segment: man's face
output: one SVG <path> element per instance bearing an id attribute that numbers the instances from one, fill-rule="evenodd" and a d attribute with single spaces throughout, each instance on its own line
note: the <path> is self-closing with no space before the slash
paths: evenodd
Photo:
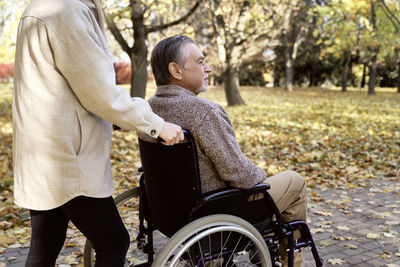
<path id="1" fill-rule="evenodd" d="M 187 43 L 182 46 L 182 54 L 184 59 L 186 58 L 182 64 L 182 83 L 183 87 L 197 94 L 207 91 L 209 82 L 208 75 L 211 71 L 211 68 L 206 64 L 204 56 L 200 50 L 195 44 L 191 43 Z"/>

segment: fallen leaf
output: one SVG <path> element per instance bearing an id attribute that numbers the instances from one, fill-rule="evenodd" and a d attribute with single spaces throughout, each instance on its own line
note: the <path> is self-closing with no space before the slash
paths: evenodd
<path id="1" fill-rule="evenodd" d="M 338 225 L 336 228 L 343 231 L 350 231 L 350 228 L 348 226 L 344 226 Z"/>
<path id="2" fill-rule="evenodd" d="M 332 216 L 332 213 L 326 210 L 322 211 L 313 211 L 313 213 L 317 215 L 321 215 L 327 217 Z"/>
<path id="3" fill-rule="evenodd" d="M 379 239 L 380 238 L 380 234 L 378 233 L 368 233 L 366 236 L 367 238 L 372 239 Z"/>
<path id="4" fill-rule="evenodd" d="M 338 258 L 334 258 L 332 259 L 328 259 L 327 263 L 334 265 L 342 265 L 346 262 L 343 260 Z"/>
<path id="5" fill-rule="evenodd" d="M 380 258 L 384 259 L 391 258 L 391 256 L 392 256 L 390 252 L 385 252 L 381 254 L 380 257 Z"/>
<path id="6" fill-rule="evenodd" d="M 319 202 L 323 201 L 323 200 L 322 196 L 318 193 L 312 190 L 310 193 L 311 196 L 310 197 L 311 200 L 315 202 Z"/>
<path id="7" fill-rule="evenodd" d="M 396 236 L 392 233 L 384 233 L 382 234 L 386 237 L 393 237 Z"/>
<path id="8" fill-rule="evenodd" d="M 352 250 L 357 249 L 358 249 L 358 246 L 357 245 L 349 244 L 345 244 L 344 248 L 345 247 L 347 249 L 354 249 Z"/>
<path id="9" fill-rule="evenodd" d="M 309 230 L 311 231 L 310 232 L 313 234 L 325 232 L 325 229 L 319 228 L 313 228 Z"/>
<path id="10" fill-rule="evenodd" d="M 324 241 L 320 241 L 320 245 L 324 247 L 332 245 L 330 244 L 332 243 L 328 240 L 322 240 Z"/>
<path id="11" fill-rule="evenodd" d="M 0 234 L 0 246 L 2 247 L 6 247 L 10 244 L 14 243 L 15 239 L 16 238 L 10 238 L 8 235 L 4 234 Z"/>

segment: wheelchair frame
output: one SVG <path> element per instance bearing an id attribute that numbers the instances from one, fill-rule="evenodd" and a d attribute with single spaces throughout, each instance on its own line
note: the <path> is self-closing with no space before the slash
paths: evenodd
<path id="1" fill-rule="evenodd" d="M 288 247 L 288 267 L 293 267 L 294 252 L 306 247 L 310 247 L 317 267 L 321 267 L 322 263 L 306 222 L 302 221 L 294 221 L 286 223 L 282 223 L 279 211 L 271 197 L 268 193 L 269 185 L 260 184 L 248 190 L 228 187 L 201 195 L 196 146 L 190 132 L 184 131 L 187 143 L 169 147 L 159 144 L 139 140 L 140 151 L 143 167 L 139 170 L 144 172 L 140 179 L 140 186 L 128 190 L 115 198 L 115 202 L 117 206 L 133 198 L 139 197 L 140 201 L 139 212 L 139 233 L 136 240 L 138 248 L 147 254 L 147 262 L 136 266 L 177 266 L 165 264 L 183 259 L 178 255 L 183 255 L 185 260 L 191 259 L 194 250 L 202 252 L 201 237 L 207 237 L 214 242 L 217 229 L 221 235 L 221 241 L 217 244 L 230 243 L 222 237 L 222 231 L 232 231 L 238 235 L 244 236 L 245 240 L 250 240 L 244 250 L 248 255 L 249 261 L 251 261 L 251 253 L 255 247 L 262 256 L 256 266 L 270 267 L 279 265 L 279 251 L 280 243 L 283 239 L 287 239 Z M 185 164 L 190 165 L 187 169 L 191 171 L 183 175 L 180 180 L 186 182 L 190 180 L 186 186 L 193 201 L 183 208 L 186 214 L 182 220 L 177 222 L 179 227 L 165 223 L 165 213 L 157 218 L 158 213 L 163 213 L 165 208 L 159 208 L 160 198 L 148 199 L 149 186 L 153 191 L 160 187 L 155 181 L 148 180 L 146 174 L 153 177 L 160 174 L 154 167 L 154 161 L 159 162 L 154 157 L 160 148 L 172 154 L 180 146 L 186 154 L 182 160 L 186 160 Z M 154 260 L 153 235 L 156 229 L 171 238 Z M 84 267 L 93 266 L 94 255 L 91 243 L 87 240 L 85 245 L 84 256 Z M 220 255 L 211 255 L 214 251 L 211 247 L 206 260 L 213 260 L 213 267 L 219 261 L 226 261 L 234 266 L 233 259 L 226 259 L 224 255 L 228 253 L 221 249 Z M 162 168 L 167 167 L 176 171 L 176 166 L 168 166 L 176 163 L 168 161 Z M 294 240 L 294 233 L 298 229 L 302 235 L 299 240 Z M 192 266 L 206 266 L 204 260 L 206 256 L 200 255 L 203 261 Z M 260 196 L 256 201 L 249 201 L 250 196 Z M 227 204 L 236 204 L 235 208 L 227 208 Z M 152 212 L 151 206 L 156 207 L 157 213 Z M 240 243 L 241 238 L 237 243 L 232 255 Z M 245 206 L 245 208 L 238 209 L 236 205 Z M 260 211 L 254 216 L 254 210 Z M 165 156 L 162 152 L 159 159 Z M 167 176 L 172 174 L 167 170 Z M 186 253 L 181 251 L 187 249 Z M 187 175 L 192 176 L 188 179 Z"/>

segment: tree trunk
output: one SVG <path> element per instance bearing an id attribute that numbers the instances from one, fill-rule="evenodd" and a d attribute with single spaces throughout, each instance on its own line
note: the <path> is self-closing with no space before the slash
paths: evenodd
<path id="1" fill-rule="evenodd" d="M 363 88 L 365 87 L 366 76 L 366 72 L 367 66 L 364 62 L 363 67 L 363 71 L 361 83 L 360 87 Z"/>
<path id="2" fill-rule="evenodd" d="M 131 57 L 132 74 L 131 79 L 131 96 L 145 98 L 146 93 L 147 75 L 147 55 L 148 51 L 145 43 L 146 37 L 135 37 L 135 41 L 132 52 Z"/>
<path id="3" fill-rule="evenodd" d="M 371 61 L 370 70 L 370 74 L 369 72 L 370 77 L 369 78 L 368 91 L 368 95 L 373 95 L 375 94 L 375 90 L 376 76 L 377 69 L 376 65 L 377 57 L 378 51 L 377 53 L 377 48 L 373 48 L 373 53 Z"/>
<path id="4" fill-rule="evenodd" d="M 309 83 L 308 87 L 313 87 L 314 81 L 314 71 L 312 66 L 311 69 L 309 73 Z"/>
<path id="5" fill-rule="evenodd" d="M 235 68 L 228 64 L 224 76 L 224 85 L 228 106 L 232 106 L 245 104 L 245 102 L 241 96 L 239 90 L 239 73 L 237 68 Z"/>
<path id="6" fill-rule="evenodd" d="M 288 91 L 292 91 L 293 89 L 293 75 L 294 77 L 293 69 L 292 48 L 290 44 L 289 43 L 289 32 L 285 32 L 283 38 L 283 45 L 284 53 L 285 67 L 284 88 L 284 89 Z"/>
<path id="7" fill-rule="evenodd" d="M 347 90 L 348 71 L 349 67 L 350 59 L 349 53 L 347 52 L 346 52 L 344 54 L 344 63 L 342 67 L 341 79 L 342 87 L 342 92 L 346 92 Z"/>
<path id="8" fill-rule="evenodd" d="M 318 46 L 314 45 L 312 50 L 313 52 L 311 56 L 311 63 L 309 75 L 309 87 L 317 87 L 320 82 L 321 75 L 320 72 L 320 64 L 319 60 L 320 50 Z"/>
<path id="9" fill-rule="evenodd" d="M 277 59 L 275 59 L 276 61 L 274 65 L 273 74 L 273 86 L 275 87 L 279 87 L 280 83 L 280 79 L 281 75 L 278 65 Z"/>
<path id="10" fill-rule="evenodd" d="M 294 44 L 294 40 L 293 35 L 294 35 L 294 31 L 292 23 L 292 1 L 289 1 L 290 5 L 284 17 L 283 36 L 283 44 L 284 54 L 285 66 L 285 70 L 284 89 L 288 91 L 293 91 L 293 78 L 294 74 L 293 65 L 293 56 L 292 58 Z"/>
<path id="11" fill-rule="evenodd" d="M 131 96 L 144 98 L 146 93 L 147 73 L 147 57 L 148 49 L 146 44 L 147 36 L 147 32 L 144 23 L 143 8 L 139 2 L 135 1 L 131 1 L 132 9 L 132 15 L 131 19 L 133 24 L 134 43 L 130 53 L 132 69 L 131 86 Z"/>
<path id="12" fill-rule="evenodd" d="M 400 95 L 400 61 L 398 64 L 398 72 L 397 81 L 397 85 L 398 91 L 397 91 Z"/>
<path id="13" fill-rule="evenodd" d="M 397 66 L 398 75 L 396 80 L 397 86 L 397 93 L 400 93 L 400 58 L 399 56 L 400 52 L 400 48 L 395 48 L 395 55 Z"/>
<path id="14" fill-rule="evenodd" d="M 350 57 L 349 61 L 348 70 L 349 74 L 348 72 L 348 78 L 350 74 L 351 83 L 352 87 L 356 87 L 357 86 L 356 82 L 356 78 L 354 74 L 353 73 L 353 69 L 354 59 Z"/>
<path id="15" fill-rule="evenodd" d="M 284 85 L 284 89 L 288 91 L 292 91 L 293 89 L 293 78 L 294 74 L 293 69 L 292 46 L 294 44 L 289 44 L 289 33 L 290 35 L 289 29 L 288 29 L 284 31 L 283 36 L 283 49 L 285 64 L 285 70 Z"/>
<path id="16" fill-rule="evenodd" d="M 376 68 L 377 57 L 379 50 L 379 48 L 375 46 L 371 48 L 372 54 L 372 56 L 370 66 L 370 76 L 368 90 L 368 95 L 374 95 L 375 93 L 375 89 L 377 66 Z M 373 35 L 376 35 L 377 31 L 376 22 L 376 16 L 375 9 L 374 0 L 370 0 L 371 6 L 371 20 L 373 28 Z"/>
<path id="17" fill-rule="evenodd" d="M 288 91 L 292 91 L 293 89 L 293 78 L 294 74 L 293 65 L 293 60 L 291 56 L 290 47 L 287 45 L 285 48 L 285 76 L 284 89 Z"/>

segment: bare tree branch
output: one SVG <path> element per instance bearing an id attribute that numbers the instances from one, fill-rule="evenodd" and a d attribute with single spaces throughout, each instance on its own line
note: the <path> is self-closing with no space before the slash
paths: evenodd
<path id="1" fill-rule="evenodd" d="M 130 5 L 132 13 L 132 15 L 134 16 L 134 20 L 135 19 L 143 17 L 144 14 L 146 10 L 146 6 L 140 1 L 134 0 L 130 0 Z"/>
<path id="2" fill-rule="evenodd" d="M 194 12 L 199 6 L 200 4 L 200 0 L 197 0 L 195 4 L 185 15 L 178 19 L 169 23 L 158 25 L 151 27 L 147 27 L 147 33 L 156 32 L 156 31 L 160 31 L 167 28 L 178 24 L 184 21 L 191 16 Z"/>
<path id="3" fill-rule="evenodd" d="M 380 0 L 384 8 L 385 14 L 387 14 L 388 17 L 390 21 L 391 21 L 397 32 L 400 32 L 399 28 L 400 24 L 400 20 L 396 16 L 389 8 L 386 4 L 384 0 Z M 397 23 L 397 24 L 393 21 L 394 19 Z"/>
<path id="4" fill-rule="evenodd" d="M 117 27 L 113 20 L 114 17 L 108 16 L 106 18 L 107 25 L 112 34 L 117 41 L 125 52 L 129 54 L 131 53 L 131 48 L 126 41 L 122 35 L 120 30 Z"/>

